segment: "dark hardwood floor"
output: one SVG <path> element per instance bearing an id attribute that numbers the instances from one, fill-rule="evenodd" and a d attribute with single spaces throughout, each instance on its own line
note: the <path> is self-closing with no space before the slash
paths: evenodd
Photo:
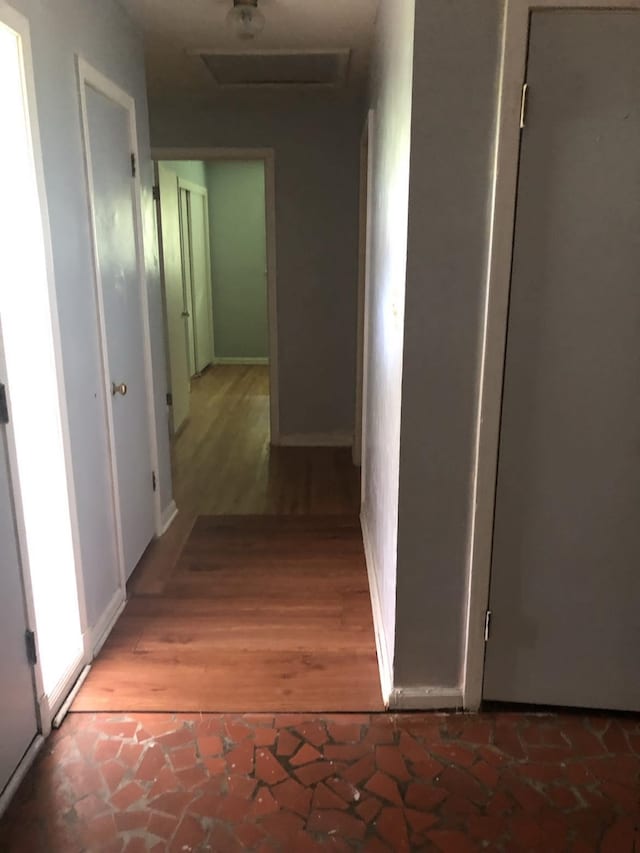
<path id="1" fill-rule="evenodd" d="M 215 367 L 193 383 L 191 419 L 173 445 L 174 491 L 180 514 L 166 535 L 151 546 L 131 579 L 128 604 L 72 707 L 74 711 L 246 711 L 382 711 L 367 575 L 358 516 L 359 478 L 348 449 L 269 448 L 268 370 L 263 367 Z"/>

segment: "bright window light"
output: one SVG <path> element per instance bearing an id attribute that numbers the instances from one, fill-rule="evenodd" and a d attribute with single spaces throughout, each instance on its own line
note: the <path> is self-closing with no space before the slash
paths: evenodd
<path id="1" fill-rule="evenodd" d="M 15 437 L 19 485 L 26 536 L 28 567 L 32 586 L 44 692 L 50 698 L 63 684 L 82 653 L 82 638 L 68 489 L 42 219 L 23 71 L 20 36 L 0 22 L 0 168 L 2 189 L 0 193 L 0 315 L 7 367 L 7 383 L 11 400 L 11 415 Z"/>

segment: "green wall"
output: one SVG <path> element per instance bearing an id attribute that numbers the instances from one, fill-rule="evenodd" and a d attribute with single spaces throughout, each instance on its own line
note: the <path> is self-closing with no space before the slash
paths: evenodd
<path id="1" fill-rule="evenodd" d="M 207 188 L 207 168 L 205 163 L 200 161 L 162 161 L 164 165 L 170 169 L 182 179 L 197 185 L 205 189 Z"/>
<path id="2" fill-rule="evenodd" d="M 268 355 L 267 276 L 265 193 L 264 161 L 239 162 L 235 161 L 220 161 L 206 164 L 211 236 L 215 354 L 217 359 L 266 359 Z"/>

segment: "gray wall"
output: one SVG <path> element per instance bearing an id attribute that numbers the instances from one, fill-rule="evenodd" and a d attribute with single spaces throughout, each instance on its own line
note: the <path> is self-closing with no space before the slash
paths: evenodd
<path id="1" fill-rule="evenodd" d="M 503 0 L 431 0 L 417 3 L 416 24 L 410 198 L 401 431 L 395 680 L 398 686 L 457 686 L 461 681 L 467 586 L 467 553 L 469 545 L 474 427 L 481 313 L 485 287 L 500 28 Z"/>
<path id="2" fill-rule="evenodd" d="M 282 434 L 337 433 L 352 432 L 354 423 L 356 315 L 357 303 L 359 142 L 363 115 L 359 103 L 323 95 L 235 94 L 206 103 L 157 101 L 151 104 L 151 130 L 153 147 L 273 147 L 276 155 L 276 214 L 279 376 L 280 384 L 280 422 Z"/>
<path id="3" fill-rule="evenodd" d="M 269 355 L 269 338 L 267 292 L 267 262 L 265 184 L 265 166 L 263 160 L 253 161 L 219 161 L 208 164 L 207 170 L 211 255 L 215 352 L 216 359 L 235 358 L 252 358 L 267 359 Z"/>
<path id="4" fill-rule="evenodd" d="M 370 149 L 373 160 L 373 171 L 368 322 L 368 360 L 364 367 L 367 378 L 364 447 L 366 489 L 363 498 L 363 520 L 379 594 L 382 625 L 389 666 L 393 660 L 395 625 L 396 565 L 404 299 L 405 295 L 410 152 L 414 14 L 415 0 L 398 0 L 398 3 L 381 3 L 377 27 L 371 98 L 374 120 Z"/>
<path id="5" fill-rule="evenodd" d="M 156 400 L 156 423 L 161 462 L 159 478 L 163 507 L 171 501 L 171 485 L 167 413 L 164 398 L 166 390 L 162 308 L 158 266 L 147 115 L 146 93 L 142 46 L 125 14 L 113 0 L 94 2 L 83 0 L 12 0 L 12 4 L 30 21 L 36 91 L 52 242 L 72 450 L 72 460 L 80 526 L 80 542 L 89 620 L 92 626 L 114 592 L 105 586 L 104 560 L 115 540 L 108 475 L 108 449 L 104 411 L 95 296 L 75 57 L 77 52 L 136 98 L 143 192 L 144 231 L 150 305 Z"/>

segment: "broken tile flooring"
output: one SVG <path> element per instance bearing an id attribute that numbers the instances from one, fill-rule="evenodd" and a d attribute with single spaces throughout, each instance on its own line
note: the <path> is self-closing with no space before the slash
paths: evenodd
<path id="1" fill-rule="evenodd" d="M 640 853 L 640 718 L 627 716 L 541 715 L 494 713 L 477 715 L 176 715 L 162 714 L 114 715 L 72 714 L 50 738 L 0 824 L 0 850 L 7 853 L 72 853 L 79 851 L 113 853 L 215 851 L 372 851 L 546 851 Z"/>

